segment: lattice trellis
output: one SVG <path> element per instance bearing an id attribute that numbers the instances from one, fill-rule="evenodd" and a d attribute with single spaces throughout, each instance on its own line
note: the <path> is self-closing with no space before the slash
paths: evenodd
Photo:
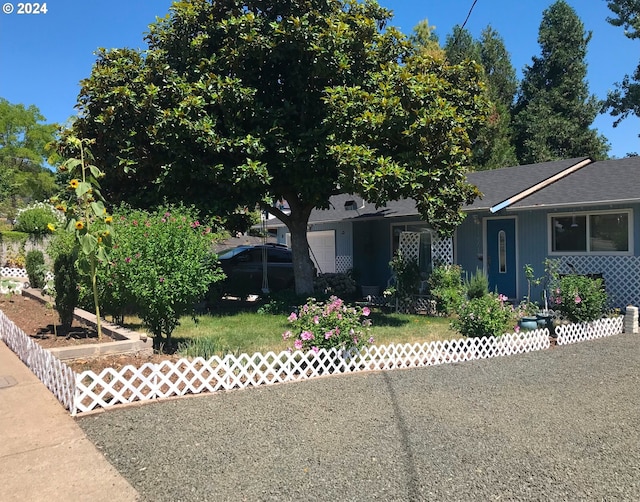
<path id="1" fill-rule="evenodd" d="M 435 234 L 432 236 L 431 247 L 432 259 L 435 264 L 449 265 L 453 264 L 453 239 L 449 237 L 441 237 Z"/>
<path id="2" fill-rule="evenodd" d="M 336 256 L 336 273 L 345 273 L 353 268 L 353 261 L 351 256 L 344 255 Z"/>
<path id="3" fill-rule="evenodd" d="M 621 334 L 623 333 L 624 316 L 617 316 L 615 317 L 602 319 L 588 323 L 581 323 L 561 325 L 555 328 L 556 333 L 558 337 L 557 341 L 558 345 L 563 345 L 600 338 Z"/>
<path id="4" fill-rule="evenodd" d="M 404 259 L 419 262 L 420 242 L 420 232 L 415 232 L 404 231 L 400 233 L 399 242 L 399 249 Z"/>
<path id="5" fill-rule="evenodd" d="M 605 282 L 605 286 L 611 306 L 620 308 L 630 305 L 640 305 L 640 257 L 634 256 L 610 256 L 588 255 L 577 255 L 575 256 L 563 256 L 559 258 L 561 265 L 561 272 L 568 273 L 571 269 L 568 264 L 572 265 L 578 274 L 602 273 Z"/>

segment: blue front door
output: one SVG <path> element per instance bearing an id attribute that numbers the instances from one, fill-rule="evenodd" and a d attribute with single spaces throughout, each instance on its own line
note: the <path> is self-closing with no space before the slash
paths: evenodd
<path id="1" fill-rule="evenodd" d="M 487 250 L 486 270 L 489 282 L 489 288 L 491 292 L 496 291 L 512 299 L 517 298 L 516 281 L 516 251 L 515 218 L 503 218 L 499 219 L 488 219 L 486 228 Z"/>

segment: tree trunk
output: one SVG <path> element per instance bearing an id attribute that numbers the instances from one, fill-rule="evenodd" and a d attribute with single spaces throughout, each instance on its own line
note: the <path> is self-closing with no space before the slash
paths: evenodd
<path id="1" fill-rule="evenodd" d="M 297 212 L 292 211 L 288 222 L 288 226 L 291 236 L 291 243 L 296 293 L 300 295 L 307 294 L 312 294 L 314 290 L 313 285 L 313 281 L 315 274 L 315 269 L 312 261 L 310 257 L 307 236 L 307 226 L 309 214 L 305 214 L 305 211 Z"/>

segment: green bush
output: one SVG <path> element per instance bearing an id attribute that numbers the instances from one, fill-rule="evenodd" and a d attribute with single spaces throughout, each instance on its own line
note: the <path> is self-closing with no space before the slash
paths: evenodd
<path id="1" fill-rule="evenodd" d="M 586 276 L 572 274 L 559 278 L 556 289 L 552 291 L 551 303 L 550 307 L 567 319 L 572 322 L 588 322 L 601 318 L 605 312 L 607 296 L 604 290 L 602 279 L 593 279 Z"/>
<path id="2" fill-rule="evenodd" d="M 439 313 L 447 315 L 454 314 L 465 299 L 465 291 L 462 279 L 462 268 L 458 265 L 442 265 L 434 268 L 429 278 L 430 294 L 436 302 L 436 308 Z"/>
<path id="3" fill-rule="evenodd" d="M 335 295 L 348 301 L 355 299 L 357 288 L 357 283 L 349 273 L 328 273 L 318 275 L 314 280 L 314 291 L 327 296 Z"/>
<path id="4" fill-rule="evenodd" d="M 489 283 L 487 275 L 480 269 L 476 269 L 476 272 L 470 277 L 472 278 L 466 280 L 464 285 L 466 292 L 467 299 L 481 298 L 489 293 Z"/>
<path id="5" fill-rule="evenodd" d="M 516 320 L 513 308 L 505 302 L 506 298 L 502 295 L 498 295 L 490 293 L 481 297 L 471 299 L 462 303 L 459 307 L 458 317 L 452 320 L 452 327 L 458 331 L 464 336 L 471 337 L 482 337 L 499 336 L 515 330 Z"/>
<path id="6" fill-rule="evenodd" d="M 56 210 L 52 205 L 39 202 L 28 206 L 18 212 L 17 219 L 14 230 L 27 233 L 36 236 L 43 236 L 49 233 L 52 228 L 62 227 L 65 223 L 65 218 L 63 214 Z"/>
<path id="7" fill-rule="evenodd" d="M 270 293 L 266 301 L 262 306 L 258 308 L 257 313 L 268 315 L 285 315 L 290 313 L 293 308 L 305 302 L 308 297 L 296 294 L 294 290 L 284 290 L 282 291 Z"/>
<path id="8" fill-rule="evenodd" d="M 62 230 L 58 230 L 54 234 L 47 247 L 47 253 L 53 262 L 54 276 L 54 288 L 53 295 L 55 299 L 55 307 L 60 319 L 61 325 L 68 330 L 73 320 L 73 312 L 78 305 L 80 292 L 79 288 L 80 280 L 80 276 L 75 265 L 77 257 L 74 251 L 75 237 L 73 233 Z"/>
<path id="9" fill-rule="evenodd" d="M 181 316 L 194 312 L 194 306 L 206 293 L 211 283 L 221 279 L 223 275 L 211 250 L 213 235 L 211 227 L 200 222 L 194 209 L 181 206 L 161 207 L 154 213 L 137 210 L 122 209 L 115 214 L 113 220 L 115 239 L 110 258 L 110 266 L 100 273 L 99 280 L 102 284 L 100 290 L 103 308 L 107 314 L 120 313 L 130 304 L 155 337 L 156 348 L 160 346 L 162 337 L 166 336 L 168 342 Z"/>
<path id="10" fill-rule="evenodd" d="M 207 360 L 214 356 L 222 350 L 218 341 L 215 337 L 199 337 L 179 344 L 178 351 L 182 356 L 194 358 L 197 357 L 201 357 Z"/>
<path id="11" fill-rule="evenodd" d="M 418 294 L 422 278 L 420 273 L 419 266 L 416 260 L 409 259 L 404 257 L 399 249 L 389 264 L 389 265 L 395 276 L 395 287 L 392 291 L 400 305 L 411 305 L 414 295 Z"/>
<path id="12" fill-rule="evenodd" d="M 32 250 L 27 253 L 25 259 L 25 266 L 29 282 L 31 287 L 34 288 L 40 289 L 44 287 L 46 282 L 46 270 L 44 255 L 42 251 L 38 250 Z"/>

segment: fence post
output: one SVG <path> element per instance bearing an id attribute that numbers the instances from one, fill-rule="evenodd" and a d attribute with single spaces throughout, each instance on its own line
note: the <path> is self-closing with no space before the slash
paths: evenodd
<path id="1" fill-rule="evenodd" d="M 626 333 L 639 334 L 639 325 L 638 327 L 639 320 L 638 307 L 634 306 L 626 306 L 626 312 L 624 318 L 624 332 Z"/>

